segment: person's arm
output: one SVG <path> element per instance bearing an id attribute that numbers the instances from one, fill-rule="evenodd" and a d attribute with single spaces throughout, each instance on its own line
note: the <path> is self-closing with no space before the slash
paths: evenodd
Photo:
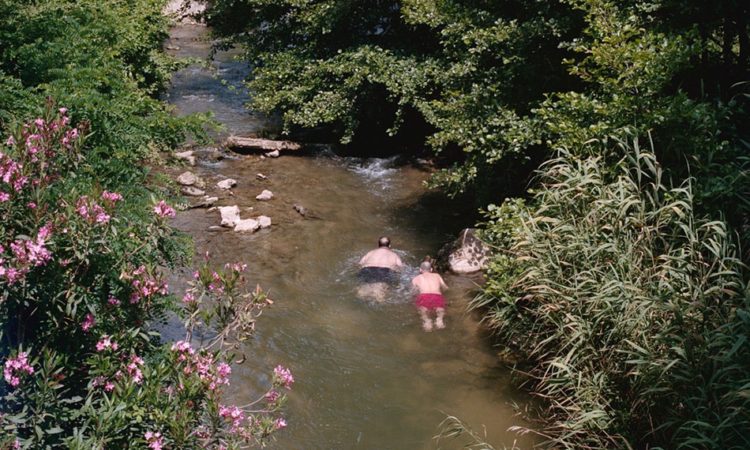
<path id="1" fill-rule="evenodd" d="M 370 252 L 368 252 L 361 258 L 358 264 L 361 266 L 365 266 L 367 260 L 369 255 L 370 255 Z"/>
<path id="2" fill-rule="evenodd" d="M 402 261 L 398 255 L 394 253 L 395 259 L 395 264 L 398 269 L 399 270 L 403 269 L 403 265 L 404 266 Z"/>
<path id="3" fill-rule="evenodd" d="M 442 277 L 443 276 L 438 275 L 439 277 L 440 285 L 444 290 L 448 290 L 449 288 L 445 282 L 444 281 Z"/>

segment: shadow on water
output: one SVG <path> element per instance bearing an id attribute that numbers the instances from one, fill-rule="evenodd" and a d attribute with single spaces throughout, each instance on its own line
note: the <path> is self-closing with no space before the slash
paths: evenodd
<path id="1" fill-rule="evenodd" d="M 501 367 L 475 318 L 465 308 L 474 291 L 472 280 L 448 275 L 446 330 L 423 333 L 408 284 L 424 254 L 432 255 L 462 227 L 473 222 L 471 207 L 425 191 L 424 182 L 430 173 L 400 158 L 354 158 L 323 151 L 302 157 L 260 158 L 254 155 L 239 156 L 216 162 L 201 162 L 191 170 L 206 181 L 208 194 L 220 196 L 219 205 L 239 205 L 243 218 L 267 215 L 273 219 L 272 228 L 251 234 L 206 231 L 218 222 L 218 212 L 198 209 L 180 212 L 172 224 L 194 237 L 197 255 L 210 250 L 217 265 L 232 262 L 248 263 L 249 282 L 269 289 L 276 304 L 261 317 L 256 338 L 246 345 L 247 363 L 235 367 L 227 403 L 246 404 L 264 392 L 274 365 L 290 366 L 297 381 L 288 402 L 288 426 L 269 447 L 276 449 L 434 449 L 433 437 L 446 414 L 455 415 L 479 431 L 486 425 L 489 441 L 499 448 L 517 441 L 522 448 L 532 447 L 534 440 L 507 432 L 508 427 L 522 424 L 509 404 L 527 400 L 509 386 L 509 372 Z M 241 103 L 228 97 L 226 85 L 208 75 L 203 79 L 199 67 L 193 65 L 176 74 L 167 98 L 179 112 L 212 111 L 232 132 L 255 133 L 264 123 L 261 117 L 246 114 Z M 385 233 L 408 266 L 383 305 L 357 299 L 356 262 Z M 180 54 L 206 56 L 208 47 L 198 26 L 177 27 L 172 37 L 179 37 Z M 230 194 L 213 186 L 225 176 L 239 181 Z M 231 53 L 219 54 L 214 64 L 219 69 L 236 64 Z M 254 200 L 263 188 L 273 190 L 274 199 L 265 203 Z M 319 219 L 304 218 L 291 208 L 300 203 Z M 173 277 L 178 289 L 191 270 L 186 269 Z M 440 443 L 443 449 L 459 448 L 458 444 Z M 255 175 L 260 172 L 269 178 L 260 181 Z"/>

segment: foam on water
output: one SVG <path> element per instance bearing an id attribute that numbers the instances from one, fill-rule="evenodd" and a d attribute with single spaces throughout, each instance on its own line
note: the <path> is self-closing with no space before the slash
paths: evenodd
<path id="1" fill-rule="evenodd" d="M 361 177 L 366 181 L 370 183 L 370 191 L 377 193 L 381 193 L 392 188 L 394 177 L 397 173 L 398 169 L 395 165 L 398 156 L 394 156 L 387 158 L 346 158 L 347 168 Z"/>

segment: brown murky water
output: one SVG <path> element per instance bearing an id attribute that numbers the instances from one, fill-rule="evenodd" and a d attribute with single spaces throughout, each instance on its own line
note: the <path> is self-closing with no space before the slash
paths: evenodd
<path id="1" fill-rule="evenodd" d="M 248 361 L 234 370 L 230 403 L 244 403 L 263 392 L 275 364 L 291 367 L 297 381 L 287 406 L 289 427 L 278 434 L 272 449 L 438 449 L 433 438 L 446 415 L 456 415 L 480 433 L 486 426 L 487 440 L 497 448 L 514 445 L 530 449 L 534 440 L 507 432 L 508 427 L 521 424 L 510 403 L 527 401 L 510 387 L 508 371 L 499 366 L 474 317 L 465 311 L 474 284 L 464 277 L 446 276 L 449 285 L 446 330 L 423 333 L 407 287 L 419 261 L 456 235 L 466 219 L 460 207 L 425 191 L 422 182 L 429 173 L 394 159 L 342 158 L 326 151 L 315 154 L 262 160 L 256 156 L 241 156 L 216 162 L 202 162 L 193 170 L 207 181 L 209 194 L 220 196 L 219 205 L 240 205 L 243 219 L 264 214 L 272 217 L 273 227 L 251 234 L 206 231 L 219 222 L 218 212 L 199 209 L 180 213 L 173 224 L 194 237 L 199 255 L 208 249 L 218 262 L 246 262 L 251 282 L 270 290 L 276 304 L 261 317 L 257 337 L 247 346 Z M 242 107 L 247 98 L 240 84 L 249 67 L 232 59 L 232 53 L 219 54 L 211 71 L 196 64 L 177 73 L 167 99 L 180 114 L 211 110 L 229 133 L 253 133 L 266 125 L 262 117 L 251 115 Z M 370 304 L 356 298 L 355 263 L 385 233 L 410 268 L 386 304 Z M 169 43 L 180 56 L 206 57 L 209 47 L 203 27 L 182 24 L 174 29 Z M 215 182 L 226 177 L 235 178 L 239 183 L 230 196 L 215 189 Z M 303 218 L 291 208 L 296 203 L 304 205 L 316 218 Z M 254 196 L 269 188 L 276 197 L 269 202 L 257 202 Z M 461 448 L 460 443 L 443 441 L 439 449 Z M 259 181 L 254 175 L 261 171 L 269 180 Z"/>

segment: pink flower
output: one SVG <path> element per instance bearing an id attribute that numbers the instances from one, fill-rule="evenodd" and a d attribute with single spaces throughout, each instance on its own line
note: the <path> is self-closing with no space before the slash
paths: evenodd
<path id="1" fill-rule="evenodd" d="M 187 305 L 191 305 L 197 303 L 197 301 L 195 297 L 194 297 L 192 293 L 188 292 L 183 296 L 182 301 L 183 303 Z"/>
<path id="2" fill-rule="evenodd" d="M 187 353 L 191 355 L 194 354 L 194 349 L 192 348 L 190 343 L 186 341 L 177 341 L 171 346 L 171 350 L 174 351 L 182 353 Z"/>
<path id="3" fill-rule="evenodd" d="M 19 352 L 15 358 L 9 358 L 4 365 L 4 378 L 8 384 L 9 384 L 13 387 L 17 387 L 20 383 L 20 375 L 25 373 L 30 375 L 34 373 L 34 369 L 28 362 L 28 354 L 25 352 Z"/>
<path id="4" fill-rule="evenodd" d="M 265 400 L 269 403 L 274 403 L 279 399 L 280 395 L 281 394 L 277 391 L 272 389 L 264 395 Z"/>
<path id="5" fill-rule="evenodd" d="M 97 352 L 101 352 L 105 350 L 111 349 L 116 352 L 118 345 L 116 342 L 112 341 L 110 337 L 105 335 L 97 342 L 96 347 Z"/>
<path id="6" fill-rule="evenodd" d="M 33 202 L 29 202 L 28 204 L 27 202 L 27 207 L 32 210 L 37 208 L 37 204 Z"/>
<path id="7" fill-rule="evenodd" d="M 176 214 L 175 210 L 171 207 L 162 199 L 154 208 L 154 212 L 161 217 L 174 217 Z"/>
<path id="8" fill-rule="evenodd" d="M 231 366 L 224 362 L 222 362 L 217 365 L 217 371 L 218 379 L 217 381 L 222 384 L 228 384 L 228 378 L 231 373 Z"/>
<path id="9" fill-rule="evenodd" d="M 95 318 L 93 314 L 92 313 L 88 313 L 85 317 L 84 321 L 82 322 L 81 327 L 83 331 L 88 332 L 95 324 Z"/>
<path id="10" fill-rule="evenodd" d="M 274 424 L 275 429 L 282 429 L 286 427 L 287 426 L 287 422 L 282 418 L 277 418 Z"/>
<path id="11" fill-rule="evenodd" d="M 224 419 L 232 421 L 232 430 L 234 431 L 238 429 L 241 425 L 241 423 L 244 419 L 244 413 L 241 409 L 236 406 L 228 406 L 220 405 L 219 410 L 219 415 Z"/>
<path id="12" fill-rule="evenodd" d="M 0 191 L 0 203 L 8 201 L 10 199 L 10 195 L 8 193 Z"/>
<path id="13" fill-rule="evenodd" d="M 120 305 L 120 300 L 115 297 L 111 295 L 110 295 L 107 301 L 108 301 L 109 304 L 113 306 L 117 306 Z"/>
<path id="14" fill-rule="evenodd" d="M 44 128 L 45 124 L 45 123 L 44 119 L 40 118 L 36 118 L 38 119 L 35 119 L 34 124 L 39 128 Z"/>
<path id="15" fill-rule="evenodd" d="M 143 380 L 143 376 L 142 372 L 140 368 L 144 363 L 143 359 L 136 355 L 132 355 L 129 363 L 126 367 L 128 373 L 136 384 L 140 384 Z"/>
<path id="16" fill-rule="evenodd" d="M 291 385 L 294 383 L 294 379 L 292 375 L 290 370 L 280 365 L 274 369 L 274 383 L 282 386 L 287 389 L 291 389 Z"/>
<path id="17" fill-rule="evenodd" d="M 101 195 L 102 199 L 107 200 L 114 203 L 123 199 L 122 195 L 118 193 L 114 192 L 104 191 Z"/>
<path id="18" fill-rule="evenodd" d="M 104 388 L 106 392 L 110 392 L 114 390 L 115 386 L 115 385 L 113 382 L 109 381 L 107 381 Z"/>
<path id="19" fill-rule="evenodd" d="M 68 109 L 64 107 L 60 107 L 58 111 L 61 116 L 65 116 L 67 114 L 68 110 Z"/>
<path id="20" fill-rule="evenodd" d="M 162 435 L 158 432 L 147 431 L 144 436 L 148 444 L 148 447 L 152 450 L 162 450 L 164 444 Z"/>
<path id="21" fill-rule="evenodd" d="M 10 147 L 15 145 L 16 142 L 13 136 L 9 136 L 5 144 Z"/>

